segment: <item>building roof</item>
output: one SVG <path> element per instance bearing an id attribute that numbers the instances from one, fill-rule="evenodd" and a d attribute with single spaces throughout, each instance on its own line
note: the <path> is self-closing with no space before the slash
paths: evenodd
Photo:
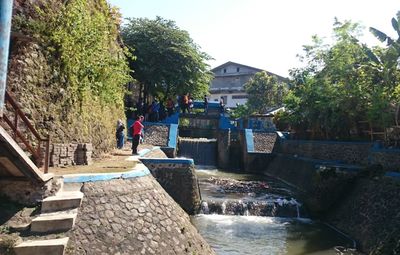
<path id="1" fill-rule="evenodd" d="M 288 82 L 288 78 L 281 76 L 265 70 L 254 67 L 253 67 L 230 61 L 227 62 L 212 69 L 210 70 L 215 73 L 217 70 L 230 65 L 235 65 L 239 67 L 245 67 L 251 69 L 255 71 L 254 73 L 263 71 L 267 72 L 268 75 L 272 75 L 277 77 L 279 80 Z M 229 76 L 236 75 L 241 75 L 239 74 L 231 74 L 227 73 L 227 74 L 221 76 Z M 222 75 L 218 75 L 220 76 Z"/>
<path id="2" fill-rule="evenodd" d="M 211 93 L 216 93 L 229 92 L 227 93 L 244 92 L 244 85 L 258 72 L 264 71 L 264 70 L 230 61 L 216 67 L 211 70 L 215 75 L 210 85 L 210 89 L 209 89 Z M 243 67 L 244 71 L 238 72 L 230 72 L 224 73 L 218 72 L 227 66 Z M 288 79 L 270 72 L 266 71 L 270 75 L 277 77 L 278 80 L 282 82 L 287 82 Z"/>

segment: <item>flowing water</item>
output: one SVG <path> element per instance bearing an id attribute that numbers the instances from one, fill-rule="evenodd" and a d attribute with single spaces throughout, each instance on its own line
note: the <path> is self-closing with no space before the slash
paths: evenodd
<path id="1" fill-rule="evenodd" d="M 197 171 L 202 198 L 202 213 L 191 218 L 193 222 L 200 232 L 214 249 L 218 255 L 242 255 L 246 254 L 259 255 L 295 255 L 312 254 L 316 255 L 345 254 L 356 254 L 346 247 L 353 247 L 353 241 L 322 223 L 313 221 L 307 218 L 307 215 L 300 202 L 296 200 L 296 195 L 290 187 L 274 179 L 254 175 L 226 173 L 215 169 L 201 169 Z"/>
<path id="2" fill-rule="evenodd" d="M 179 138 L 178 155 L 181 157 L 185 157 L 192 158 L 197 165 L 217 165 L 217 143 L 216 139 L 196 138 Z"/>

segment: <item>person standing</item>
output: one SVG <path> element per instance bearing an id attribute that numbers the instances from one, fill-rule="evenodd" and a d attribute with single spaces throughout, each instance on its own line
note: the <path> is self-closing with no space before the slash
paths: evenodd
<path id="1" fill-rule="evenodd" d="M 125 127 L 122 121 L 122 120 L 119 119 L 117 122 L 116 132 L 117 146 L 118 149 L 122 149 L 124 145 L 124 131 Z"/>
<path id="2" fill-rule="evenodd" d="M 206 95 L 204 97 L 204 112 L 207 116 L 208 112 L 208 99 Z"/>
<path id="3" fill-rule="evenodd" d="M 189 110 L 189 98 L 188 94 L 184 94 L 186 95 L 183 95 L 183 108 L 182 113 L 188 112 Z"/>
<path id="4" fill-rule="evenodd" d="M 224 98 L 221 96 L 219 104 L 220 104 L 220 114 L 222 114 L 223 116 L 224 110 L 225 105 Z"/>
<path id="5" fill-rule="evenodd" d="M 173 98 L 168 98 L 167 103 L 166 101 L 166 106 L 168 114 L 168 116 L 169 116 L 173 115 L 174 107 L 174 103 L 172 99 Z"/>
<path id="6" fill-rule="evenodd" d="M 152 102 L 151 109 L 151 115 L 152 117 L 150 118 L 152 122 L 158 122 L 159 120 L 159 115 L 160 105 L 157 100 L 155 100 Z"/>
<path id="7" fill-rule="evenodd" d="M 143 118 L 144 120 L 143 116 L 137 116 L 135 121 L 132 127 L 133 127 L 133 131 L 132 148 L 132 155 L 137 155 L 138 153 L 137 149 L 140 142 L 140 140 L 143 135 L 143 131 L 144 125 L 142 124 Z"/>

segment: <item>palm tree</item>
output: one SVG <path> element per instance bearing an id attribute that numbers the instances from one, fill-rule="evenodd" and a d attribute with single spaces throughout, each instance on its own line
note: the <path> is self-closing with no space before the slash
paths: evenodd
<path id="1" fill-rule="evenodd" d="M 388 48 L 387 53 L 385 56 L 385 61 L 390 69 L 398 69 L 400 57 L 400 10 L 396 15 L 391 21 L 393 29 L 397 32 L 398 38 L 394 39 L 389 36 L 383 32 L 375 28 L 371 27 L 369 29 L 372 34 L 380 41 L 387 44 Z M 399 126 L 399 122 L 400 104 L 396 102 L 396 106 L 395 121 L 396 125 Z M 372 52 L 368 52 L 368 55 L 373 59 L 376 64 L 378 60 L 381 63 L 383 63 L 382 59 L 377 58 Z"/>

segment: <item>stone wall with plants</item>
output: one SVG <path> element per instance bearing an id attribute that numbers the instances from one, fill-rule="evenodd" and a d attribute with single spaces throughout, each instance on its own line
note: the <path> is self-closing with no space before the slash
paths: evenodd
<path id="1" fill-rule="evenodd" d="M 127 53 L 121 46 L 119 38 L 119 13 L 110 7 L 105 0 L 73 0 L 69 1 L 51 0 L 22 1 L 16 0 L 14 6 L 11 45 L 7 89 L 17 100 L 29 119 L 41 134 L 50 134 L 53 143 L 68 143 L 72 142 L 93 144 L 95 154 L 108 150 L 114 146 L 115 140 L 115 127 L 117 119 L 124 118 L 123 104 L 124 90 L 124 85 L 130 78 L 126 59 Z"/>

